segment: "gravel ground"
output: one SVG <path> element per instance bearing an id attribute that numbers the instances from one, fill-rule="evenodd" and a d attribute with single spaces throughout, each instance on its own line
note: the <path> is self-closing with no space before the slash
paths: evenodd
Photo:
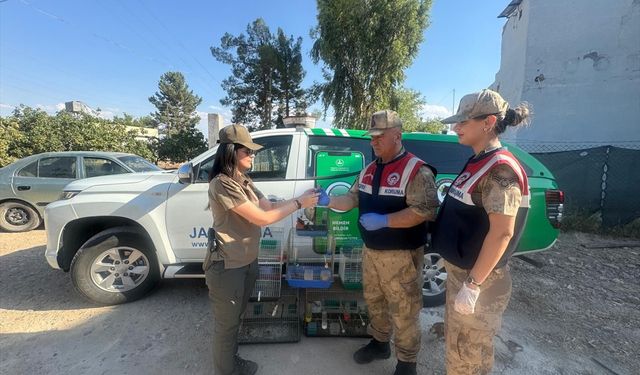
<path id="1" fill-rule="evenodd" d="M 111 307 L 97 307 L 83 300 L 73 289 L 68 274 L 49 268 L 44 259 L 44 230 L 20 234 L 0 233 L 0 374 L 212 374 L 210 354 L 211 318 L 204 282 L 200 280 L 166 280 L 154 293 L 137 302 Z M 637 374 L 640 367 L 637 346 L 640 341 L 640 291 L 638 279 L 640 268 L 640 242 L 576 233 L 563 234 L 556 247 L 549 251 L 511 261 L 515 292 L 504 318 L 503 328 L 496 340 L 496 365 L 493 373 L 506 374 Z M 297 344 L 251 345 L 241 346 L 241 355 L 259 362 L 262 374 L 392 374 L 395 363 L 392 359 L 360 367 L 351 361 L 351 352 L 367 342 L 361 338 L 304 338 Z M 441 336 L 442 307 L 422 311 L 423 346 L 419 361 L 419 374 L 443 374 L 443 340 Z"/>

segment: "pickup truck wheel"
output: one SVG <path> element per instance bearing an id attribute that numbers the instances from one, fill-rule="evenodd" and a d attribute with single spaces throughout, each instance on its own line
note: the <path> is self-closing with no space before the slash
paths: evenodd
<path id="1" fill-rule="evenodd" d="M 447 273 L 444 266 L 444 259 L 439 254 L 433 253 L 427 253 L 424 255 L 423 278 L 424 279 L 422 290 L 424 307 L 435 307 L 444 304 L 446 295 L 446 285 Z"/>
<path id="2" fill-rule="evenodd" d="M 140 234 L 127 228 L 108 229 L 92 237 L 79 249 L 72 261 L 70 270 L 73 283 L 76 289 L 84 296 L 93 302 L 104 305 L 113 305 L 136 300 L 144 296 L 156 286 L 160 277 L 160 273 L 154 252 Z"/>
<path id="3" fill-rule="evenodd" d="M 5 231 L 10 232 L 23 232 L 32 230 L 36 228 L 42 223 L 39 214 L 31 207 L 22 203 L 13 201 L 9 201 L 0 204 L 0 228 Z"/>

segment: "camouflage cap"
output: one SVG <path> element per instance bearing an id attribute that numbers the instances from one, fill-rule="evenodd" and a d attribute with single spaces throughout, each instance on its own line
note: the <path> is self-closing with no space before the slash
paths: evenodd
<path id="1" fill-rule="evenodd" d="M 224 127 L 220 130 L 219 135 L 219 143 L 229 143 L 240 144 L 252 150 L 258 150 L 264 147 L 253 142 L 251 137 L 246 127 L 241 125 L 235 124 Z"/>
<path id="2" fill-rule="evenodd" d="M 379 135 L 383 134 L 386 129 L 395 128 L 402 128 L 402 122 L 398 115 L 395 111 L 389 110 L 382 110 L 374 113 L 371 117 L 370 126 L 367 134 L 374 135 Z"/>
<path id="3" fill-rule="evenodd" d="M 504 115 L 509 107 L 508 103 L 497 92 L 487 89 L 486 89 L 479 92 L 466 95 L 460 100 L 458 110 L 456 114 L 441 121 L 441 122 L 446 124 L 457 123 L 481 116 L 494 114 L 502 114 Z"/>

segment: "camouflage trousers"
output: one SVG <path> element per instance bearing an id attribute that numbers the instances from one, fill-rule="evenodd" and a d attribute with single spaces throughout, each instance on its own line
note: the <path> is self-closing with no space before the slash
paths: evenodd
<path id="1" fill-rule="evenodd" d="M 468 315 L 461 315 L 454 310 L 454 303 L 456 296 L 468 274 L 468 270 L 461 269 L 445 261 L 445 267 L 447 271 L 445 321 L 445 335 L 446 367 L 448 375 L 482 375 L 489 374 L 493 368 L 494 358 L 494 336 L 501 327 L 502 315 L 508 304 L 511 295 L 512 285 L 511 275 L 507 266 L 494 270 L 484 282 L 481 287 L 481 292 L 477 301 L 474 314 Z"/>
<path id="2" fill-rule="evenodd" d="M 364 295 L 368 307 L 370 323 L 366 330 L 378 341 L 389 342 L 393 331 L 397 358 L 402 361 L 409 362 L 416 362 L 420 346 L 421 335 L 419 321 L 419 316 L 422 306 L 422 279 L 423 249 L 409 250 L 374 250 L 365 248 L 363 256 L 363 273 Z"/>

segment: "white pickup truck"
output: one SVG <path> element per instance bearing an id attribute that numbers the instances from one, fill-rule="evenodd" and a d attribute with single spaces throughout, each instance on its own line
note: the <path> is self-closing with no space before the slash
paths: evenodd
<path id="1" fill-rule="evenodd" d="M 201 268 L 207 246 L 207 230 L 212 223 L 211 211 L 207 209 L 208 173 L 212 166 L 216 147 L 183 164 L 177 172 L 155 172 L 97 177 L 75 181 L 66 186 L 62 199 L 48 205 L 45 210 L 45 223 L 47 236 L 46 259 L 53 268 L 70 271 L 73 284 L 81 294 L 98 304 L 116 304 L 137 299 L 145 295 L 163 278 L 187 278 L 204 277 Z M 276 129 L 252 133 L 254 141 L 264 146 L 256 155 L 251 176 L 260 190 L 271 200 L 288 199 L 316 186 L 319 172 L 319 156 L 334 155 L 359 155 L 360 169 L 373 159 L 368 137 L 364 131 L 329 129 Z M 438 184 L 443 193 L 470 155 L 472 150 L 458 144 L 454 136 L 410 133 L 404 136 L 407 149 L 439 169 Z M 437 304 L 443 302 L 446 271 L 436 254 L 425 254 L 424 304 Z M 553 215 L 555 207 L 545 206 L 542 199 L 538 224 L 549 229 L 546 236 L 536 235 L 529 250 L 539 250 L 549 247 L 557 236 Z M 538 195 L 557 188 L 550 173 L 532 157 L 519 150 L 526 159 L 530 174 L 547 175 Z M 263 230 L 264 236 L 269 237 L 277 233 L 286 233 L 295 226 L 297 217 L 293 215 Z M 333 194 L 343 193 L 355 179 L 354 175 L 347 177 L 343 174 L 341 181 L 332 181 Z M 345 161 L 339 157 L 335 159 L 335 174 L 339 175 Z M 341 229 L 345 221 L 338 221 L 334 228 Z"/>

